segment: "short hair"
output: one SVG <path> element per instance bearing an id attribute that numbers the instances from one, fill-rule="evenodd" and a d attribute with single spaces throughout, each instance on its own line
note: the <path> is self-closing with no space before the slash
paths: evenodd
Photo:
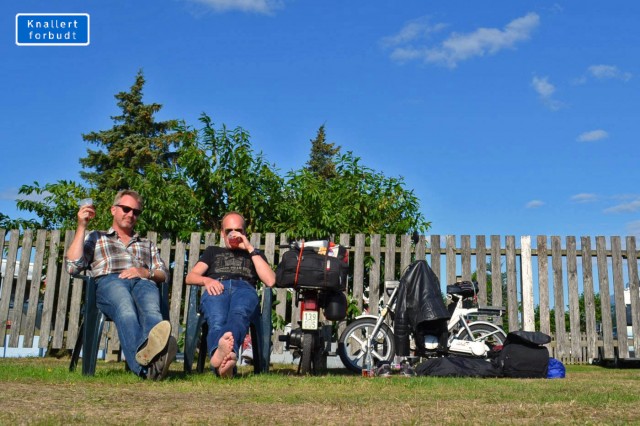
<path id="1" fill-rule="evenodd" d="M 125 190 L 120 190 L 115 196 L 113 205 L 116 205 L 120 203 L 121 199 L 125 196 L 130 196 L 136 200 L 140 206 L 141 209 L 143 209 L 143 200 L 139 193 L 133 190 L 127 189 L 123 189 Z"/>
<path id="2" fill-rule="evenodd" d="M 223 224 L 225 219 L 230 216 L 235 215 L 239 216 L 242 220 L 242 225 L 243 229 L 246 229 L 246 222 L 244 217 L 243 216 L 243 215 L 236 211 L 228 211 L 223 217 L 220 223 L 221 229 L 225 229 L 224 228 Z"/>

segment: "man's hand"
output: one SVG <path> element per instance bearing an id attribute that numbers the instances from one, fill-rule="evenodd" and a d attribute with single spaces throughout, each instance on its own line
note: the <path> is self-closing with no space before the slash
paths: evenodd
<path id="1" fill-rule="evenodd" d="M 150 274 L 149 270 L 145 268 L 140 268 L 132 267 L 123 271 L 119 274 L 119 278 L 125 279 L 142 278 L 148 278 Z"/>
<path id="2" fill-rule="evenodd" d="M 77 215 L 78 217 L 78 226 L 86 227 L 89 221 L 95 217 L 95 207 L 92 205 L 83 205 L 79 210 Z"/>
<path id="3" fill-rule="evenodd" d="M 208 294 L 213 296 L 214 295 L 219 295 L 223 293 L 224 289 L 223 285 L 217 280 L 211 278 L 205 277 L 204 280 L 204 284 L 203 284 Z"/>
<path id="4" fill-rule="evenodd" d="M 253 251 L 253 247 L 250 243 L 245 234 L 240 232 L 234 231 L 232 231 L 228 236 L 229 239 L 236 238 L 242 239 L 240 240 L 242 241 L 238 244 L 238 248 L 243 249 L 249 252 Z"/>

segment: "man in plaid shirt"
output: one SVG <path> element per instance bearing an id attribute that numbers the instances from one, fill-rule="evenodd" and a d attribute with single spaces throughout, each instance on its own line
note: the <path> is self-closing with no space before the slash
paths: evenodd
<path id="1" fill-rule="evenodd" d="M 81 206 L 78 213 L 78 224 L 75 236 L 67 252 L 67 269 L 72 275 L 88 268 L 96 279 L 96 297 L 98 308 L 115 322 L 123 351 L 128 365 L 133 372 L 141 377 L 156 380 L 164 380 L 177 351 L 177 342 L 171 334 L 171 324 L 162 318 L 160 307 L 160 296 L 157 284 L 165 281 L 169 274 L 155 244 L 134 232 L 134 227 L 143 208 L 143 200 L 137 192 L 130 190 L 121 190 L 116 196 L 110 210 L 113 217 L 113 223 L 108 231 L 92 231 L 84 238 L 88 223 L 95 215 L 95 208 L 91 205 Z"/>

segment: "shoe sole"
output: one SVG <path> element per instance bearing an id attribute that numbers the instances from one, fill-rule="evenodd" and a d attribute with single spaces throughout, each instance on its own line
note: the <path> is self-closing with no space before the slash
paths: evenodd
<path id="1" fill-rule="evenodd" d="M 168 340 L 166 353 L 165 353 L 160 357 L 164 361 L 161 372 L 157 380 L 163 380 L 167 376 L 169 369 L 170 365 L 174 360 L 176 356 L 178 347 L 175 337 L 169 336 Z"/>
<path id="2" fill-rule="evenodd" d="M 137 363 L 143 366 L 148 366 L 152 361 L 167 345 L 167 344 L 171 330 L 171 326 L 168 321 L 164 320 L 154 326 L 149 333 L 146 345 L 136 353 L 136 359 Z"/>

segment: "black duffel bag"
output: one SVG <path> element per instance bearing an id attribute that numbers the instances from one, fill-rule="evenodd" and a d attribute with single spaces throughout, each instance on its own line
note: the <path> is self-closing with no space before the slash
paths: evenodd
<path id="1" fill-rule="evenodd" d="M 509 333 L 502 349 L 494 360 L 494 365 L 500 369 L 505 377 L 528 378 L 547 378 L 547 374 L 549 362 L 549 351 L 544 345 L 551 341 L 551 337 L 541 332 L 525 331 L 514 331 Z"/>
<path id="2" fill-rule="evenodd" d="M 346 290 L 348 269 L 348 253 L 345 247 L 336 245 L 328 249 L 324 247 L 310 247 L 294 248 L 284 253 L 276 270 L 276 287 L 283 288 L 314 288 L 341 291 Z"/>

